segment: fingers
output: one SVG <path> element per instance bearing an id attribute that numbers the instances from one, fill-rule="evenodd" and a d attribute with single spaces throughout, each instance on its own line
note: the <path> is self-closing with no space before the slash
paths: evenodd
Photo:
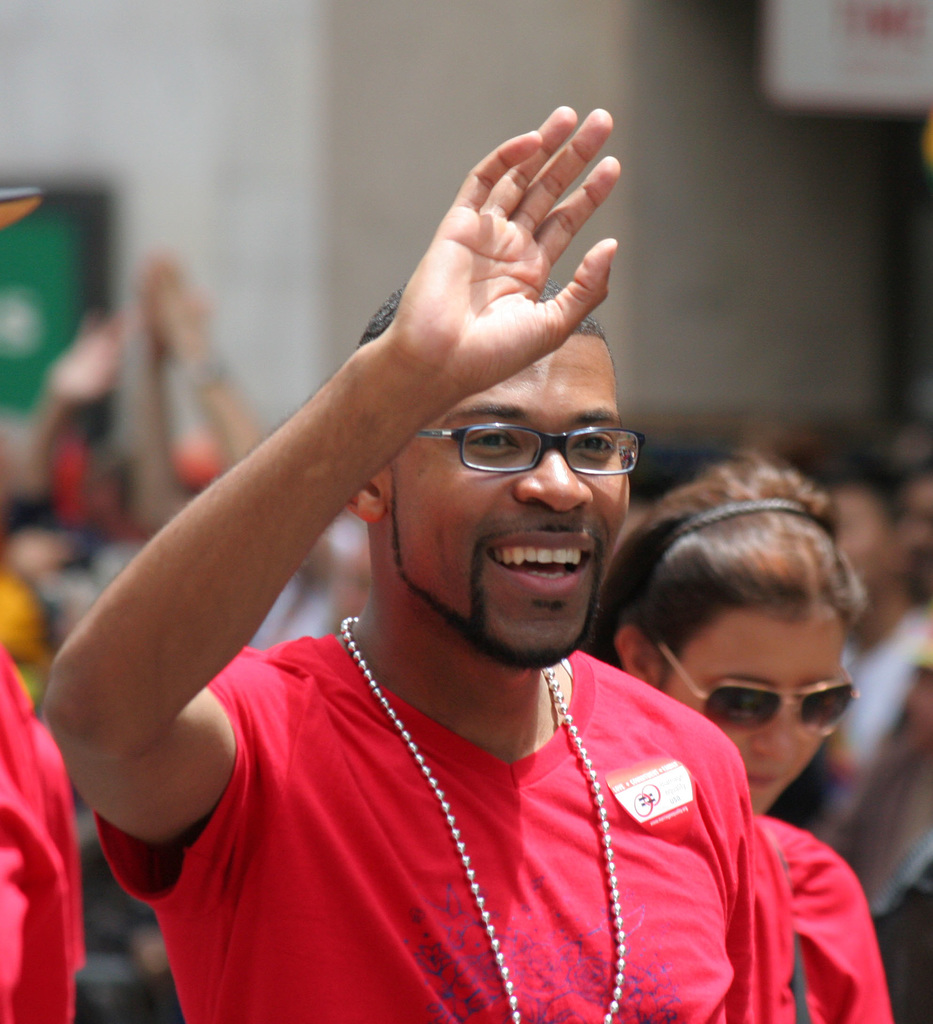
<path id="1" fill-rule="evenodd" d="M 526 160 L 509 170 L 491 191 L 481 211 L 509 217 L 524 197 L 529 186 L 541 170 L 572 133 L 577 123 L 577 114 L 569 107 L 564 106 L 556 109 L 538 129 L 542 142 L 540 148 Z"/>
<path id="2" fill-rule="evenodd" d="M 533 156 L 541 148 L 543 140 L 539 132 L 535 131 L 511 139 L 505 142 L 475 166 L 461 187 L 454 202 L 454 207 L 466 207 L 476 211 L 481 210 L 493 190 L 512 168 Z"/>
<path id="3" fill-rule="evenodd" d="M 612 130 L 612 118 L 605 110 L 595 110 L 589 114 L 575 135 L 567 142 L 577 120 L 576 114 L 570 107 L 558 107 L 536 131 L 510 139 L 490 154 L 473 169 L 461 188 L 454 205 L 468 207 L 476 211 L 509 217 L 533 233 L 565 191 L 581 173 L 602 147 Z"/>
<path id="4" fill-rule="evenodd" d="M 536 241 L 551 265 L 555 263 L 582 226 L 610 194 L 620 175 L 621 169 L 619 161 L 612 157 L 606 157 L 597 164 L 578 189 L 549 213 L 537 230 Z"/>
<path id="5" fill-rule="evenodd" d="M 575 135 L 550 161 L 530 183 L 512 215 L 512 220 L 534 233 L 549 214 L 565 192 L 596 156 L 612 132 L 612 118 L 605 110 L 595 110 L 589 114 Z"/>
<path id="6" fill-rule="evenodd" d="M 157 254 L 148 261 L 141 280 L 141 301 L 146 329 L 155 352 L 160 355 L 169 354 L 183 360 L 203 359 L 209 342 L 206 333 L 210 308 L 207 298 L 190 286 L 177 259 L 169 254 Z"/>
<path id="7" fill-rule="evenodd" d="M 116 385 L 121 367 L 125 338 L 125 315 L 118 313 L 103 321 L 98 316 L 91 327 L 83 326 L 81 332 L 71 347 L 57 360 L 52 369 L 49 384 L 51 392 L 62 400 L 81 403 L 94 401 L 111 391 Z"/>

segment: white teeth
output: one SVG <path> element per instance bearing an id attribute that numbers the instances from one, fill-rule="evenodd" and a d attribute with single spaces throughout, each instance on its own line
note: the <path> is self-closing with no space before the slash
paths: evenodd
<path id="1" fill-rule="evenodd" d="M 560 549 L 553 552 L 553 561 L 568 564 L 579 564 L 581 556 L 580 549 Z"/>
<path id="2" fill-rule="evenodd" d="M 502 564 L 519 566 L 525 563 L 549 564 L 553 563 L 577 565 L 581 559 L 581 552 L 579 548 L 557 549 L 525 547 L 511 547 L 493 550 L 493 557 Z"/>

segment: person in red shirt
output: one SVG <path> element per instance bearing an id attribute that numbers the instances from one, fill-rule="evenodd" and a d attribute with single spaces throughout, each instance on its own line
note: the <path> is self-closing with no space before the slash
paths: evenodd
<path id="1" fill-rule="evenodd" d="M 37 718 L 12 659 L 0 647 L 0 952 L 0 1024 L 62 1024 L 74 1018 L 75 973 L 84 960 L 79 863 L 71 788 L 60 755 L 52 739 Z"/>
<path id="2" fill-rule="evenodd" d="M 836 853 L 809 833 L 765 815 L 776 799 L 807 765 L 853 698 L 854 689 L 841 665 L 844 637 L 862 607 L 862 587 L 836 544 L 829 497 L 796 472 L 749 456 L 712 466 L 693 481 L 669 491 L 644 517 L 620 546 L 606 580 L 592 651 L 704 714 L 728 735 L 743 756 L 755 814 L 756 910 L 755 1019 L 772 1024 L 811 1021 L 815 1024 L 885 1024 L 892 1019 L 886 982 L 867 902 L 854 873 Z"/>
<path id="3" fill-rule="evenodd" d="M 37 717 L 17 669 L 6 650 L 0 647 L 0 1024 L 65 1024 L 73 1019 L 75 1010 L 75 974 L 84 959 L 79 862 L 71 787 L 58 749 Z M 41 200 L 35 189 L 0 189 L 0 229 L 30 212 Z"/>
<path id="4" fill-rule="evenodd" d="M 621 423 L 610 351 L 590 312 L 606 296 L 613 241 L 590 248 L 566 288 L 549 284 L 551 266 L 618 180 L 619 162 L 608 156 L 585 171 L 610 135 L 610 115 L 594 110 L 577 129 L 574 111 L 559 107 L 539 129 L 501 144 L 471 171 L 413 276 L 373 320 L 363 343 L 328 383 L 289 421 L 176 516 L 113 583 L 66 641 L 53 667 L 45 708 L 79 790 L 98 815 L 104 846 L 122 883 L 157 907 L 187 1024 L 287 1021 L 291 1024 L 581 1022 L 741 1024 L 749 1019 L 751 899 L 750 808 L 738 755 L 717 729 L 687 709 L 577 651 L 592 618 L 599 582 L 625 513 L 640 437 Z M 372 580 L 367 606 L 330 636 L 243 650 L 275 599 L 329 523 L 346 505 L 368 525 Z M 649 780 L 677 808 L 642 807 Z"/>

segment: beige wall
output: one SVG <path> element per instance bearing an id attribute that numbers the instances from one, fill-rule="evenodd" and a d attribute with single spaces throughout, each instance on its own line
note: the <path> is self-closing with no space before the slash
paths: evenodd
<path id="1" fill-rule="evenodd" d="M 785 115 L 765 105 L 758 89 L 754 5 L 738 0 L 718 0 L 714 3 L 636 3 L 629 58 L 634 60 L 632 106 L 636 113 L 629 147 L 636 157 L 629 215 L 633 225 L 631 337 L 632 369 L 639 407 L 652 412 L 666 411 L 845 416 L 873 410 L 880 383 L 882 249 L 881 143 L 877 126 L 871 122 Z"/>
<path id="2" fill-rule="evenodd" d="M 513 0 L 482 0 L 469 4 L 427 4 L 398 0 L 382 3 L 354 0 L 333 5 L 331 12 L 332 65 L 329 69 L 330 138 L 327 212 L 329 235 L 327 282 L 336 358 L 352 350 L 371 312 L 410 274 L 467 171 L 502 139 L 537 126 L 555 106 L 568 103 L 582 113 L 602 105 L 624 122 L 628 112 L 620 99 L 625 93 L 628 5 L 618 0 Z M 587 244 L 619 231 L 624 188 L 585 237 Z M 566 280 L 584 249 L 581 243 L 559 264 L 555 276 Z M 618 318 L 616 298 L 602 310 L 607 322 Z M 625 158 L 618 137 L 611 150 Z"/>
<path id="3" fill-rule="evenodd" d="M 607 106 L 617 120 L 612 149 L 623 161 L 623 180 L 610 208 L 599 215 L 599 232 L 619 236 L 621 248 L 613 276 L 613 296 L 600 313 L 612 334 L 625 406 L 650 419 L 676 414 L 854 415 L 873 409 L 878 382 L 880 254 L 879 155 L 875 127 L 869 123 L 785 115 L 767 107 L 756 84 L 755 5 L 744 0 L 691 3 L 657 0 L 540 3 L 491 0 L 468 6 L 353 2 L 331 8 L 330 119 L 327 286 L 336 353 L 343 355 L 359 334 L 366 315 L 410 271 L 466 169 L 497 140 L 534 124 L 556 103 Z"/>

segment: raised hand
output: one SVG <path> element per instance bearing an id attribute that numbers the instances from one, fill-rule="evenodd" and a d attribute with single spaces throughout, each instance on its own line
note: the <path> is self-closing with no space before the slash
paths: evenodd
<path id="1" fill-rule="evenodd" d="M 124 313 L 118 313 L 104 319 L 92 314 L 84 319 L 74 342 L 56 361 L 51 368 L 47 386 L 51 398 L 70 406 L 78 406 L 91 403 L 106 396 L 117 385 L 128 329 L 128 319 Z"/>
<path id="2" fill-rule="evenodd" d="M 409 283 L 386 341 L 398 345 L 398 355 L 431 374 L 453 394 L 467 394 L 489 387 L 560 346 L 578 323 L 607 295 L 609 270 L 616 248 L 615 240 L 605 240 L 592 247 L 577 267 L 571 282 L 552 301 L 537 302 L 554 265 L 578 231 L 610 193 L 621 171 L 617 159 L 603 158 L 566 198 L 561 198 L 598 152 L 612 131 L 611 117 L 604 111 L 593 111 L 573 135 L 577 115 L 567 107 L 556 109 L 538 130 L 506 141 L 479 163 L 468 176 Z"/>
<path id="3" fill-rule="evenodd" d="M 169 253 L 159 253 L 151 256 L 146 262 L 140 275 L 139 302 L 142 324 L 154 357 L 172 356 L 188 367 L 196 367 L 210 361 L 211 347 L 208 324 L 211 310 L 206 297 L 188 284 L 178 260 Z"/>

